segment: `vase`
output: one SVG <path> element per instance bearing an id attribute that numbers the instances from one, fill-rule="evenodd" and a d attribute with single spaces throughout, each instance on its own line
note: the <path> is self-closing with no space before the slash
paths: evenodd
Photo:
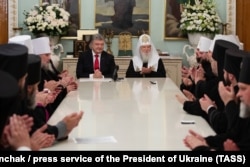
<path id="1" fill-rule="evenodd" d="M 22 35 L 21 34 L 21 33 L 23 29 L 22 27 L 14 27 L 13 29 L 15 37 L 16 36 Z"/>
<path id="2" fill-rule="evenodd" d="M 183 55 L 186 59 L 188 63 L 189 68 L 190 67 L 194 67 L 197 66 L 197 63 L 195 51 L 195 47 L 192 46 L 188 44 L 184 46 L 183 49 Z"/>
<path id="3" fill-rule="evenodd" d="M 214 35 L 209 33 L 188 33 L 188 39 L 190 43 L 192 46 L 192 47 L 196 48 L 198 44 L 199 40 L 201 36 L 206 37 L 210 39 L 212 39 Z"/>
<path id="4" fill-rule="evenodd" d="M 37 38 L 43 37 L 47 37 L 49 36 L 45 33 L 37 33 L 39 34 L 35 34 L 33 35 Z"/>

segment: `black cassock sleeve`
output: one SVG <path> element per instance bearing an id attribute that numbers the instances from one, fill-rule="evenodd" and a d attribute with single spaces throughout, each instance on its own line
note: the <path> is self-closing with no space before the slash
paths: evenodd
<path id="1" fill-rule="evenodd" d="M 162 59 L 159 59 L 158 64 L 158 68 L 156 72 L 154 71 L 151 72 L 151 73 L 143 75 L 140 71 L 135 71 L 134 69 L 133 62 L 134 61 L 130 60 L 129 66 L 126 72 L 126 78 L 130 78 L 135 77 L 133 78 L 148 77 L 166 77 L 166 72 Z"/>
<path id="2" fill-rule="evenodd" d="M 132 78 L 133 77 L 138 78 L 143 77 L 143 75 L 139 73 L 141 72 L 139 71 L 135 71 L 133 66 L 133 62 L 134 61 L 130 60 L 129 66 L 126 72 L 126 78 Z"/>
<path id="3" fill-rule="evenodd" d="M 45 112 L 46 112 L 44 107 L 36 107 L 34 111 L 30 112 L 30 116 L 34 117 L 33 118 L 34 124 L 32 127 L 32 129 L 30 133 L 31 134 L 33 134 L 36 130 L 40 128 L 45 124 L 47 123 L 46 119 L 46 115 Z M 47 129 L 44 131 L 48 133 L 48 134 L 52 134 L 56 136 L 54 137 L 57 138 L 58 134 L 58 128 L 55 126 L 48 125 Z"/>
<path id="4" fill-rule="evenodd" d="M 201 106 L 200 105 L 199 100 L 195 100 L 197 101 L 188 101 L 184 102 L 183 109 L 184 110 L 188 113 L 194 115 L 200 116 L 203 117 L 209 124 L 208 116 L 206 112 L 202 110 Z"/>
<path id="5" fill-rule="evenodd" d="M 209 122 L 214 131 L 218 134 L 225 133 L 227 129 L 228 122 L 227 120 L 226 113 L 223 111 L 221 111 L 215 108 L 216 107 L 211 107 L 213 108 L 210 108 L 208 112 Z"/>

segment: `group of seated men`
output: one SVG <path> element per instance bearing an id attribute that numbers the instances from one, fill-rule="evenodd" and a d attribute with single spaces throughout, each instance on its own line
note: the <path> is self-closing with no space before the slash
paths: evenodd
<path id="1" fill-rule="evenodd" d="M 1 142 L 0 146 L 1 150 L 38 150 L 52 145 L 56 142 L 67 138 L 72 129 L 77 126 L 83 115 L 83 111 L 73 113 L 66 116 L 55 125 L 50 125 L 46 123 L 68 93 L 77 89 L 77 81 L 66 71 L 60 72 L 55 68 L 51 59 L 51 50 L 48 36 L 33 39 L 28 35 L 21 35 L 10 38 L 8 44 L 0 45 L 0 74 L 2 78 L 0 92 L 0 107 L 2 112 L 0 112 L 0 122 Z M 116 67 L 113 56 L 104 51 L 104 45 L 105 41 L 102 35 L 98 34 L 92 36 L 90 46 L 91 49 L 80 54 L 77 65 L 76 74 L 76 78 L 112 78 Z M 143 34 L 138 41 L 137 47 L 134 51 L 134 56 L 127 70 L 126 77 L 166 77 L 166 72 L 163 63 L 158 54 L 153 44 L 149 35 Z"/>
<path id="2" fill-rule="evenodd" d="M 53 64 L 50 58 L 51 54 L 49 38 L 47 37 L 36 38 L 32 40 L 30 35 L 21 35 L 10 38 L 8 43 L 0 45 L 0 75 L 1 79 L 0 86 L 0 132 L 1 136 L 0 143 L 0 150 L 39 150 L 42 148 L 48 147 L 60 140 L 67 139 L 68 135 L 78 124 L 82 117 L 83 113 L 82 111 L 67 115 L 55 125 L 49 125 L 47 122 L 50 117 L 64 98 L 69 92 L 77 89 L 77 83 L 73 77 L 69 75 L 67 71 L 60 72 L 53 68 Z"/>
<path id="3" fill-rule="evenodd" d="M 26 35 L 11 37 L 8 44 L 0 45 L 0 75 L 2 79 L 0 83 L 0 110 L 0 125 L 1 139 L 0 146 L 1 150 L 37 150 L 53 145 L 56 141 L 67 139 L 68 134 L 77 126 L 83 115 L 83 111 L 73 113 L 66 116 L 55 125 L 49 125 L 47 121 L 60 104 L 63 99 L 69 92 L 77 89 L 77 83 L 73 76 L 70 76 L 67 71 L 59 72 L 53 67 L 53 63 L 50 58 L 51 51 L 48 37 L 42 37 L 31 40 L 31 36 Z M 240 45 L 237 41 L 235 36 L 227 35 L 216 35 L 213 41 L 202 36 L 197 47 L 196 54 L 198 65 L 190 68 L 183 67 L 182 72 L 182 83 L 180 87 L 185 97 L 181 95 L 176 95 L 177 100 L 183 105 L 183 108 L 187 113 L 203 117 L 217 134 L 214 136 L 202 136 L 195 131 L 191 130 L 184 140 L 184 144 L 192 150 L 249 150 L 249 130 L 250 100 L 249 96 L 250 86 L 250 80 L 246 73 L 250 70 L 250 53 L 240 49 Z M 104 51 L 104 45 L 105 41 L 101 34 L 97 34 L 92 37 L 90 45 L 91 49 L 80 54 L 77 64 L 76 73 L 76 78 L 112 78 L 116 67 L 113 56 Z M 166 77 L 166 71 L 162 61 L 157 52 L 148 34 L 142 34 L 139 39 L 126 73 L 126 77 Z"/>
<path id="4" fill-rule="evenodd" d="M 104 47 L 105 41 L 102 35 L 98 34 L 93 35 L 90 45 L 91 50 L 89 50 L 80 54 L 78 60 L 76 70 L 76 74 L 77 78 L 114 78 L 115 65 L 114 56 L 109 54 L 105 50 L 104 52 Z M 151 40 L 150 35 L 144 34 L 139 37 L 139 39 L 136 47 L 133 51 L 133 57 L 126 72 L 126 78 L 133 77 L 166 77 L 166 73 L 165 68 L 161 59 L 156 49 Z"/>
<path id="5" fill-rule="evenodd" d="M 217 135 L 211 136 L 204 136 L 190 129 L 189 133 L 183 140 L 185 145 L 192 150 L 224 150 L 228 151 L 245 150 L 250 150 L 250 90 L 250 80 L 248 74 L 250 71 L 250 53 L 242 50 L 241 46 L 242 46 L 237 37 L 233 35 L 216 35 L 213 40 L 203 37 L 202 36 L 196 49 L 196 58 L 198 65 L 190 68 L 184 67 L 182 69 L 182 83 L 180 87 L 185 97 L 179 94 L 175 96 L 183 106 L 183 110 L 190 114 L 200 116 L 205 119 Z"/>

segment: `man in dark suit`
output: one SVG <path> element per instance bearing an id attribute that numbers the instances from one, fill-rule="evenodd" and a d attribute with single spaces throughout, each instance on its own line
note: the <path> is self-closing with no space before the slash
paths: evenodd
<path id="1" fill-rule="evenodd" d="M 104 46 L 105 40 L 102 35 L 98 34 L 94 35 L 93 36 L 90 45 L 91 50 L 89 50 L 80 54 L 77 64 L 76 73 L 77 78 L 112 78 L 113 72 L 115 68 L 115 65 L 114 56 L 111 55 L 104 51 Z"/>

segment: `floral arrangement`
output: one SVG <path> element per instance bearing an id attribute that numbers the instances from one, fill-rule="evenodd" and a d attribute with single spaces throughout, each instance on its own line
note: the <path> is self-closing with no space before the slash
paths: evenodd
<path id="1" fill-rule="evenodd" d="M 221 20 L 216 11 L 215 4 L 213 0 L 194 0 L 191 5 L 190 1 L 187 3 L 183 4 L 183 12 L 181 13 L 180 28 L 184 33 L 190 33 L 195 32 L 206 33 L 215 34 L 219 32 L 220 28 Z"/>
<path id="2" fill-rule="evenodd" d="M 35 35 L 41 34 L 44 33 L 48 35 L 49 36 L 59 36 L 64 35 L 66 34 L 69 27 L 69 18 L 70 14 L 62 8 L 59 7 L 59 4 L 55 4 L 49 5 L 48 3 L 44 3 L 40 6 L 34 6 L 34 9 L 32 9 L 28 12 L 24 11 L 25 19 L 24 23 L 30 32 L 31 32 Z"/>

